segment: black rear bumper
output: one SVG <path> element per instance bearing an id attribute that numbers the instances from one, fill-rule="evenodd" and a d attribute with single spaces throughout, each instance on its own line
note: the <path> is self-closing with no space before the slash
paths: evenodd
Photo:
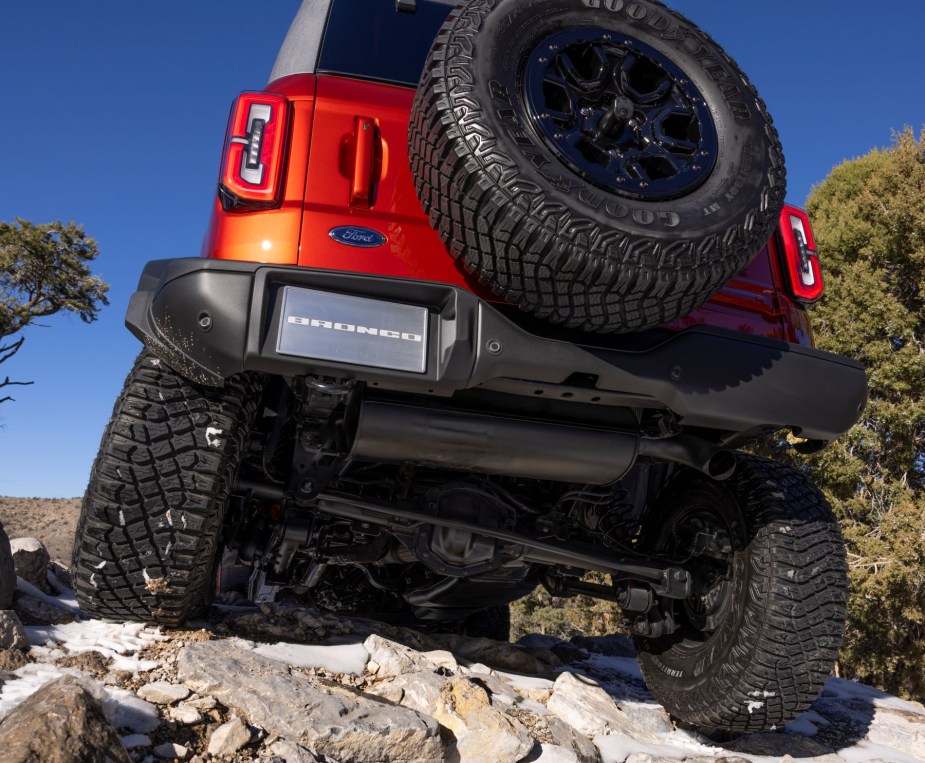
<path id="1" fill-rule="evenodd" d="M 474 294 L 451 285 L 294 267 L 193 258 L 151 261 L 146 267 L 127 311 L 126 325 L 151 350 L 191 381 L 212 386 L 241 371 L 261 371 L 284 376 L 315 375 L 356 379 L 382 390 L 447 397 L 461 391 L 479 389 L 523 396 L 546 396 L 573 403 L 671 410 L 683 425 L 722 432 L 724 441 L 734 442 L 739 436 L 788 427 L 806 439 L 832 441 L 856 422 L 867 399 L 865 370 L 855 361 L 822 351 L 741 333 L 705 327 L 651 336 L 641 347 L 602 337 L 583 334 L 580 344 L 530 334 Z M 426 363 L 422 374 L 280 354 L 276 349 L 282 317 L 282 293 L 286 285 L 423 307 L 428 311 Z"/>

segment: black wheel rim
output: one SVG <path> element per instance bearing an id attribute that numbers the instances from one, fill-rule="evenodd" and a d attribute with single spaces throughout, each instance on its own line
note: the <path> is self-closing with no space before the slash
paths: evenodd
<path id="1" fill-rule="evenodd" d="M 733 532 L 726 519 L 714 507 L 695 506 L 674 516 L 665 529 L 665 539 L 668 550 L 677 555 L 696 548 L 685 566 L 692 574 L 692 595 L 680 603 L 681 646 L 696 648 L 703 644 L 720 626 L 730 611 L 734 594 L 734 545 Z"/>
<path id="2" fill-rule="evenodd" d="M 701 92 L 667 56 L 642 42 L 601 28 L 583 26 L 552 34 L 536 46 L 525 64 L 523 82 L 525 99 L 538 134 L 566 167 L 593 185 L 620 196 L 644 200 L 665 200 L 684 196 L 704 183 L 714 168 L 718 146 L 716 128 Z"/>

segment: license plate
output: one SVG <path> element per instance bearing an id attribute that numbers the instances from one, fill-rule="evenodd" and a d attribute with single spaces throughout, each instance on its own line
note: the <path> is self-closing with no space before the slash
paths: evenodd
<path id="1" fill-rule="evenodd" d="M 282 354 L 394 370 L 425 373 L 426 367 L 428 312 L 426 308 L 327 292 L 306 288 L 286 286 L 283 290 L 282 312 L 276 352 Z"/>

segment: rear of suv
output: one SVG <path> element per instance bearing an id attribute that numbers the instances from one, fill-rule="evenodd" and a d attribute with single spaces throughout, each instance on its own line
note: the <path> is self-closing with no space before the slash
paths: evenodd
<path id="1" fill-rule="evenodd" d="M 841 640 L 847 591 L 843 543 L 831 508 L 803 473 L 741 450 L 785 435 L 804 452 L 826 446 L 858 420 L 867 386 L 858 363 L 814 349 L 806 307 L 822 295 L 822 275 L 806 213 L 783 204 L 785 170 L 775 130 L 753 88 L 719 47 L 685 18 L 650 0 L 465 0 L 304 0 L 264 91 L 241 94 L 233 104 L 203 257 L 148 262 L 129 308 L 126 324 L 145 345 L 115 406 L 84 500 L 75 555 L 76 586 L 83 611 L 103 617 L 177 625 L 214 600 L 259 603 L 289 597 L 394 621 L 506 637 L 506 605 L 541 585 L 555 596 L 589 595 L 619 603 L 650 689 L 676 718 L 707 730 L 755 731 L 782 724 L 809 705 L 829 673 Z"/>

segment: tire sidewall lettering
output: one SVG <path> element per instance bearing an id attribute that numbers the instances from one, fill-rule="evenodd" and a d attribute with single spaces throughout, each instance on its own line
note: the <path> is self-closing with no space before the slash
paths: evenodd
<path id="1" fill-rule="evenodd" d="M 655 32 L 657 37 L 667 42 L 677 43 L 693 58 L 722 95 L 735 121 L 747 121 L 751 119 L 754 105 L 750 103 L 746 93 L 729 70 L 727 63 L 721 59 L 711 45 L 693 30 L 683 28 L 667 15 L 636 0 L 629 2 L 625 0 L 580 0 L 581 5 L 592 11 L 602 11 L 620 15 L 650 32 Z"/>

